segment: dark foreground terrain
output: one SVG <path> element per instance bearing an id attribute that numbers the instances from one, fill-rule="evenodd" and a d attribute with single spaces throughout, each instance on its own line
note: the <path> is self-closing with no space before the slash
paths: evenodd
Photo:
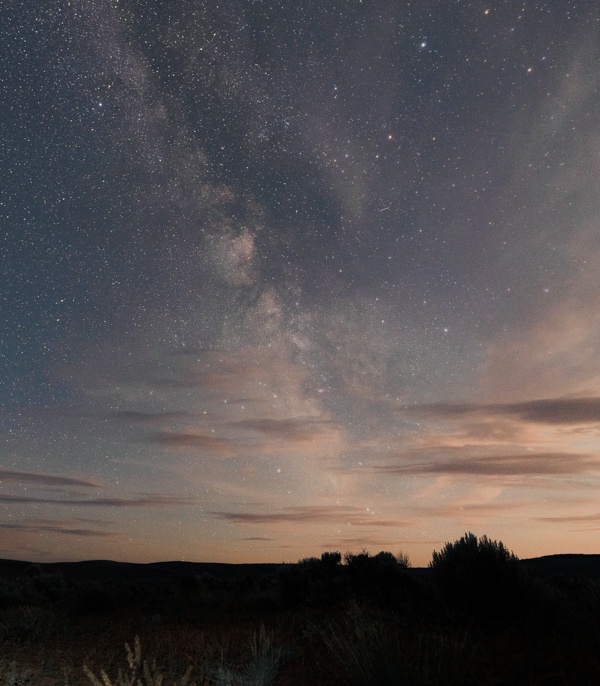
<path id="1" fill-rule="evenodd" d="M 289 565 L 235 565 L 177 562 L 134 564 L 105 561 L 45 564 L 0 559 L 0 686 L 94 684 L 108 686 L 166 686 L 185 683 L 200 686 L 279 686 L 295 685 L 382 686 L 520 684 L 553 685 L 600 684 L 600 555 L 559 555 L 518 561 L 502 544 L 469 534 L 434 555 L 429 569 L 411 569 L 405 560 L 384 552 L 377 555 L 328 553 Z"/>

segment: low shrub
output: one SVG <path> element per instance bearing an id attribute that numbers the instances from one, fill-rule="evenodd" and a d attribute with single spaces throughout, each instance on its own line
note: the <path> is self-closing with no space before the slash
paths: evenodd
<path id="1" fill-rule="evenodd" d="M 135 636 L 134 651 L 126 643 L 127 658 L 129 669 L 127 673 L 119 669 L 117 678 L 113 682 L 104 669 L 100 670 L 100 680 L 86 664 L 82 668 L 88 678 L 94 686 L 161 686 L 164 680 L 164 676 L 156 664 L 156 660 L 142 660 L 139 637 Z M 183 676 L 178 680 L 171 682 L 173 686 L 195 686 L 195 682 L 190 681 L 192 668 L 188 667 Z"/>
<path id="2" fill-rule="evenodd" d="M 63 575 L 59 570 L 52 572 L 44 572 L 40 571 L 31 575 L 31 584 L 41 596 L 50 602 L 61 602 L 65 600 L 67 586 Z"/>
<path id="3" fill-rule="evenodd" d="M 336 624 L 331 624 L 319 632 L 322 639 L 339 666 L 341 673 L 340 684 L 356 686 L 463 686 L 469 683 L 473 660 L 477 647 L 471 640 L 466 632 L 456 636 L 438 631 L 421 632 L 409 635 L 403 631 L 396 617 L 388 613 L 370 611 L 354 602 L 345 617 Z"/>
<path id="4" fill-rule="evenodd" d="M 35 684 L 35 678 L 36 676 L 32 670 L 28 669 L 22 670 L 22 671 L 17 668 L 16 661 L 8 661 L 4 658 L 0 656 L 0 683 L 7 686 L 27 686 Z"/>
<path id="5" fill-rule="evenodd" d="M 133 650 L 126 643 L 128 670 L 119 669 L 116 678 L 112 679 L 103 668 L 99 679 L 88 665 L 84 664 L 83 671 L 94 686 L 271 686 L 277 677 L 282 663 L 290 657 L 290 651 L 274 644 L 272 637 L 262 625 L 260 630 L 254 633 L 251 644 L 251 657 L 242 666 L 233 667 L 226 663 L 223 650 L 219 661 L 212 663 L 207 661 L 195 668 L 191 664 L 179 678 L 165 672 L 155 659 L 142 659 L 140 639 L 136 635 Z"/>
<path id="6" fill-rule="evenodd" d="M 80 585 L 71 591 L 67 601 L 67 609 L 70 615 L 81 616 L 113 612 L 123 607 L 122 598 L 118 592 L 107 583 L 97 583 L 91 582 Z"/>
<path id="7" fill-rule="evenodd" d="M 17 606 L 23 602 L 20 586 L 17 582 L 2 578 L 0 578 L 0 610 L 1 610 Z"/>
<path id="8" fill-rule="evenodd" d="M 341 555 L 324 553 L 321 559 L 314 557 L 301 560 L 296 565 L 284 565 L 279 569 L 278 580 L 281 591 L 281 601 L 284 606 L 292 607 L 300 605 L 317 606 L 328 606 L 347 594 L 347 588 L 345 571 L 340 564 Z"/>
<path id="9" fill-rule="evenodd" d="M 64 619 L 55 612 L 52 608 L 28 605 L 16 606 L 0 612 L 1 633 L 8 639 L 20 642 L 38 641 L 47 639 L 61 633 L 65 627 Z"/>
<path id="10" fill-rule="evenodd" d="M 388 551 L 382 551 L 372 557 L 364 549 L 361 553 L 355 554 L 348 553 L 345 557 L 345 569 L 350 587 L 356 596 L 373 601 L 380 607 L 403 611 L 410 604 L 412 599 L 421 595 L 422 589 L 416 579 L 408 573 L 409 563 L 405 556 L 398 558 Z"/>

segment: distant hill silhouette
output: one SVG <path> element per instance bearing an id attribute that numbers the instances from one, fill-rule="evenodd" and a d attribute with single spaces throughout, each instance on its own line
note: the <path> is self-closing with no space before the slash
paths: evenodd
<path id="1" fill-rule="evenodd" d="M 97 560 L 74 562 L 42 563 L 5 559 L 0 559 L 0 577 L 11 579 L 21 576 L 36 568 L 46 573 L 60 571 L 67 581 L 108 581 L 159 582 L 166 581 L 175 577 L 208 574 L 224 579 L 249 575 L 254 576 L 262 576 L 274 573 L 282 564 L 272 563 L 238 564 L 173 561 L 149 563 L 144 564 Z M 584 577 L 592 579 L 600 579 L 600 554 L 557 554 L 521 560 L 523 564 L 528 566 L 536 576 L 545 578 L 560 575 L 570 577 Z M 419 577 L 426 578 L 430 576 L 428 568 L 414 568 L 409 571 Z"/>
<path id="2" fill-rule="evenodd" d="M 43 573 L 61 572 L 66 581 L 98 581 L 159 582 L 168 580 L 174 577 L 208 574 L 224 579 L 248 575 L 259 576 L 275 572 L 282 565 L 274 563 L 244 564 L 210 563 L 199 563 L 179 561 L 158 562 L 145 564 L 120 562 L 105 560 L 96 560 L 76 562 L 38 563 L 23 561 L 0 559 L 0 578 L 15 578 L 39 568 Z"/>
<path id="3" fill-rule="evenodd" d="M 600 554 L 558 554 L 520 560 L 526 565 L 538 576 L 545 578 L 558 575 L 584 577 L 595 579 L 600 579 Z"/>

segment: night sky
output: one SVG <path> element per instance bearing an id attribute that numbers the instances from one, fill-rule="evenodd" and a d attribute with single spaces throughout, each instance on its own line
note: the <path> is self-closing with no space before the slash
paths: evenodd
<path id="1" fill-rule="evenodd" d="M 600 8 L 596 0 L 464 0 L 222 0 L 52 0 L 2 3 L 0 11 L 0 557 L 41 561 L 107 559 L 137 562 L 176 560 L 238 562 L 293 561 L 328 550 L 406 553 L 415 566 L 426 565 L 433 551 L 469 531 L 501 540 L 521 558 L 561 552 L 600 552 Z"/>

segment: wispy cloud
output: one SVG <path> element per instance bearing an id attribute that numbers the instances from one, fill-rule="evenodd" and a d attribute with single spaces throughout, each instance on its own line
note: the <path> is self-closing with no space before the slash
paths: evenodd
<path id="1" fill-rule="evenodd" d="M 66 486 L 70 487 L 74 486 L 92 488 L 99 488 L 98 483 L 92 481 L 64 476 L 60 476 L 36 473 L 32 472 L 25 472 L 0 469 L 0 482 L 19 483 L 28 483 L 43 486 Z"/>
<path id="2" fill-rule="evenodd" d="M 86 537 L 104 537 L 109 538 L 117 535 L 116 533 L 99 531 L 81 528 L 69 528 L 62 525 L 37 524 L 33 523 L 24 524 L 12 523 L 1 523 L 0 529 L 19 531 L 32 534 L 41 533 L 54 533 L 64 535 L 70 535 Z"/>
<path id="3" fill-rule="evenodd" d="M 255 536 L 253 537 L 245 537 L 239 538 L 236 540 L 243 541 L 264 541 L 262 542 L 272 541 L 276 540 L 276 539 L 269 537 Z"/>
<path id="4" fill-rule="evenodd" d="M 94 498 L 85 500 L 81 499 L 61 499 L 43 498 L 31 496 L 0 495 L 0 503 L 13 504 L 46 504 L 76 506 L 87 507 L 120 507 L 124 508 L 147 507 L 156 507 L 187 506 L 195 503 L 195 499 L 181 496 L 169 496 L 157 494 L 150 494 L 150 495 L 127 499 L 128 498 Z"/>
<path id="5" fill-rule="evenodd" d="M 277 511 L 267 513 L 245 512 L 233 512 L 215 511 L 208 513 L 218 518 L 238 523 L 257 524 L 310 523 L 337 522 L 349 524 L 355 526 L 400 527 L 407 526 L 406 522 L 394 519 L 375 519 L 373 515 L 360 508 L 349 506 L 298 506 L 283 508 Z"/>
<path id="6" fill-rule="evenodd" d="M 286 385 L 298 386 L 306 377 L 306 373 L 290 361 L 286 355 L 267 354 L 264 350 L 254 347 L 247 347 L 234 350 L 212 350 L 200 351 L 196 354 L 181 356 L 182 364 L 169 375 L 156 378 L 151 384 L 159 387 L 188 388 L 197 388 L 211 395 L 217 395 L 240 400 L 247 395 L 249 400 L 269 399 L 268 391 L 279 387 L 285 378 Z"/>
<path id="7" fill-rule="evenodd" d="M 108 417 L 117 419 L 127 423 L 138 424 L 161 425 L 165 423 L 190 416 L 188 412 L 156 412 L 134 411 L 117 411 L 108 413 Z"/>
<path id="8" fill-rule="evenodd" d="M 595 514 L 581 515 L 550 516 L 548 517 L 537 517 L 536 520 L 551 523 L 566 523 L 589 522 L 600 522 L 600 513 L 593 513 Z"/>
<path id="9" fill-rule="evenodd" d="M 600 423 L 600 397 L 574 397 L 572 398 L 560 398 L 540 399 L 516 403 L 477 404 L 473 403 L 437 403 L 417 405 L 403 408 L 406 413 L 411 415 L 430 416 L 448 419 L 459 419 L 471 417 L 509 417 L 521 421 L 548 424 L 567 424 Z"/>
<path id="10" fill-rule="evenodd" d="M 201 430 L 191 430 L 189 431 L 165 431 L 155 432 L 149 435 L 146 440 L 168 447 L 199 450 L 217 455 L 221 457 L 232 457 L 236 454 L 234 442 L 228 439 L 218 437 Z"/>
<path id="11" fill-rule="evenodd" d="M 310 442 L 321 437 L 329 431 L 339 426 L 333 421 L 311 417 L 283 418 L 282 419 L 264 418 L 231 422 L 230 426 L 252 430 L 271 438 L 294 442 Z"/>
<path id="12" fill-rule="evenodd" d="M 438 517 L 447 518 L 459 516 L 473 516 L 477 517 L 490 515 L 496 517 L 505 513 L 522 510 L 532 506 L 531 502 L 521 500 L 514 502 L 467 502 L 461 501 L 445 505 L 429 507 L 423 507 L 415 509 L 415 514 L 423 515 L 429 517 Z"/>
<path id="13" fill-rule="evenodd" d="M 532 452 L 522 454 L 494 455 L 482 457 L 459 457 L 455 459 L 443 459 L 411 463 L 401 462 L 397 463 L 372 466 L 368 468 L 376 473 L 402 475 L 496 475 L 500 476 L 519 475 L 563 475 L 580 474 L 600 471 L 600 461 L 592 456 L 584 454 L 562 453 L 537 453 Z"/>

